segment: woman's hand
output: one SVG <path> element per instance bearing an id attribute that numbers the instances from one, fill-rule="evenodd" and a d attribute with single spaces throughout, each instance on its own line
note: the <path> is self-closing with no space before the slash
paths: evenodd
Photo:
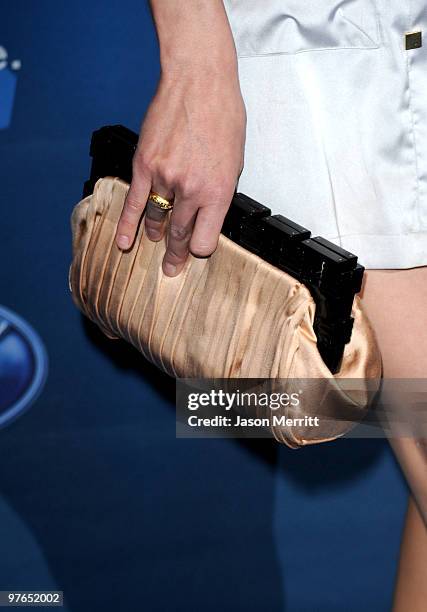
<path id="1" fill-rule="evenodd" d="M 238 178 L 243 168 L 246 125 L 246 112 L 240 89 L 235 57 L 230 58 L 231 49 L 213 53 L 209 44 L 207 49 L 200 49 L 188 64 L 183 62 L 181 57 L 166 62 L 154 97 L 143 120 L 138 146 L 133 162 L 133 178 L 117 230 L 117 244 L 122 249 L 128 249 L 133 244 L 139 221 L 144 210 L 147 236 L 154 241 L 159 241 L 167 230 L 167 248 L 163 262 L 163 272 L 169 276 L 175 276 L 182 270 L 189 252 L 197 256 L 209 256 L 215 250 L 225 215 L 231 202 Z M 167 224 L 168 214 L 147 201 L 151 189 L 167 199 L 174 198 L 174 206 Z"/>

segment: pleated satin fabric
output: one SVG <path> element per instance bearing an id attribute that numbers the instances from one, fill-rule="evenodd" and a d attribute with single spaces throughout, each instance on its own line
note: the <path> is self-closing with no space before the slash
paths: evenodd
<path id="1" fill-rule="evenodd" d="M 69 277 L 73 300 L 83 313 L 98 325 L 109 338 L 124 338 L 135 346 L 145 357 L 171 376 L 186 378 L 252 378 L 328 380 L 332 389 L 331 400 L 326 410 L 328 420 L 321 432 L 303 429 L 297 433 L 279 429 L 274 432 L 276 438 L 293 446 L 332 439 L 346 432 L 353 424 L 340 418 L 335 422 L 334 418 L 344 398 L 361 419 L 368 406 L 368 385 L 362 382 L 371 379 L 379 381 L 382 371 L 381 357 L 374 332 L 361 306 L 360 298 L 355 296 L 353 307 L 354 325 L 351 342 L 346 345 L 341 370 L 333 376 L 318 353 L 313 326 L 315 303 L 308 289 L 301 283 L 222 235 L 215 253 L 209 258 L 196 258 L 190 255 L 182 273 L 173 279 L 164 275 L 161 267 L 166 241 L 152 242 L 146 236 L 141 222 L 133 248 L 124 253 L 115 245 L 115 232 L 129 185 L 120 179 L 107 177 L 97 182 L 93 193 L 78 204 L 72 213 L 73 257 Z M 313 397 L 304 404 L 315 414 L 319 401 L 319 385 L 313 388 Z M 358 379 L 361 383 L 356 394 L 345 390 L 345 379 Z"/>

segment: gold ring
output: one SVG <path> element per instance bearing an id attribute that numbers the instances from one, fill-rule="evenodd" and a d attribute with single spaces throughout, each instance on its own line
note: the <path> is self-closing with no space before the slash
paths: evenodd
<path id="1" fill-rule="evenodd" d="M 158 208 L 165 211 L 169 210 L 173 208 L 173 200 L 169 200 L 165 198 L 164 198 L 155 192 L 151 190 L 149 195 L 148 200 L 152 201 L 156 206 Z"/>

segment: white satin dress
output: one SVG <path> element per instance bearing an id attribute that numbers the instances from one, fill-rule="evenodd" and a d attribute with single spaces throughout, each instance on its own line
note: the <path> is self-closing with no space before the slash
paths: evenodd
<path id="1" fill-rule="evenodd" d="M 237 51 L 241 88 L 247 111 L 245 163 L 237 189 L 311 230 L 313 236 L 321 235 L 359 256 L 359 262 L 367 268 L 406 268 L 427 265 L 427 0 L 224 0 Z"/>

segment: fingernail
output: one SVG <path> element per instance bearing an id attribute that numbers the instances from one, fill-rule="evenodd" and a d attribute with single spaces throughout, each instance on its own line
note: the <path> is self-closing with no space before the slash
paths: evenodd
<path id="1" fill-rule="evenodd" d="M 123 249 L 127 249 L 129 246 L 129 238 L 125 235 L 119 235 L 117 241 L 119 248 Z"/>
<path id="2" fill-rule="evenodd" d="M 170 275 L 175 275 L 176 273 L 177 268 L 176 265 L 174 265 L 168 262 L 167 261 L 164 265 L 164 270 L 165 274 Z"/>

